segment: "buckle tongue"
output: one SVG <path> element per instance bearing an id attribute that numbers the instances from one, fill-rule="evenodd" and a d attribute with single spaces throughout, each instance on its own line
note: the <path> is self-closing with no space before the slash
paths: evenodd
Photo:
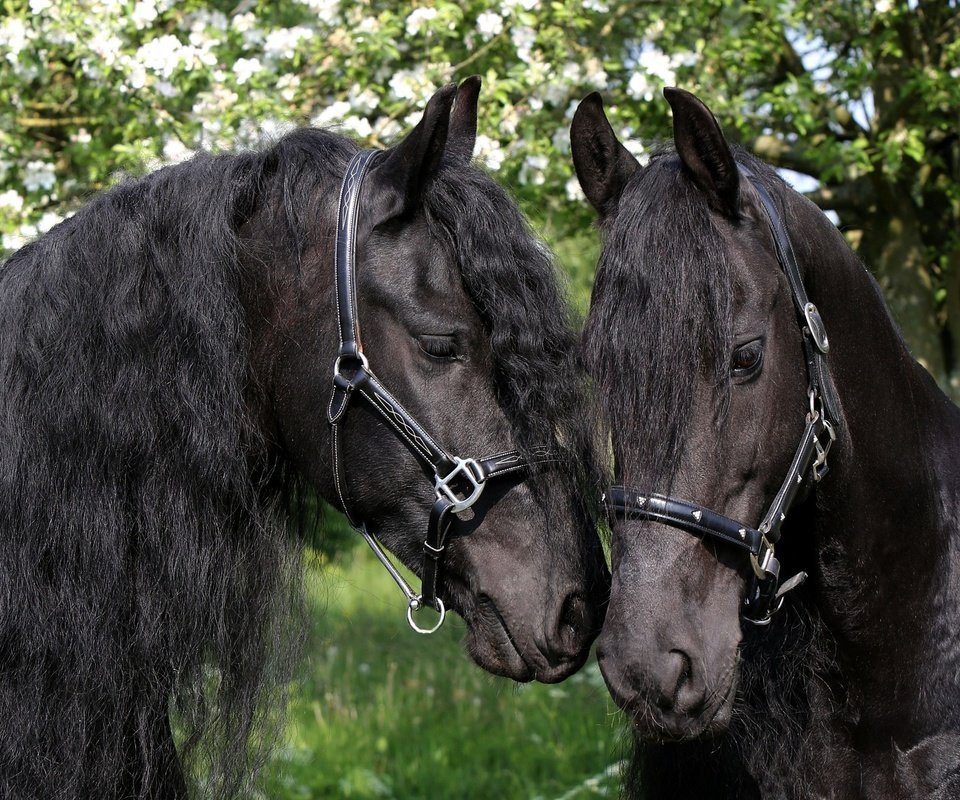
<path id="1" fill-rule="evenodd" d="M 435 490 L 438 497 L 445 497 L 451 504 L 451 512 L 456 513 L 463 511 L 472 506 L 482 493 L 485 483 L 480 466 L 476 460 L 471 458 L 464 459 L 454 456 L 453 460 L 456 466 L 445 476 L 436 475 Z M 463 476 L 472 486 L 467 497 L 460 499 L 451 484 L 458 476 Z"/>

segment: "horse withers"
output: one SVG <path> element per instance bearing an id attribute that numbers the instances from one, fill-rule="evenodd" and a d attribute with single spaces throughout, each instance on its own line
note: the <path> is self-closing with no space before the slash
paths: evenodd
<path id="1" fill-rule="evenodd" d="M 593 482 L 592 432 L 581 419 L 583 396 L 576 341 L 553 267 L 508 196 L 470 163 L 475 135 L 479 79 L 437 91 L 414 130 L 395 147 L 364 159 L 361 183 L 355 143 L 330 131 L 296 130 L 262 152 L 198 157 L 109 190 L 7 261 L 0 274 L 0 796 L 20 798 L 171 798 L 237 796 L 272 734 L 264 725 L 277 703 L 293 644 L 300 568 L 290 512 L 299 517 L 313 492 L 350 514 L 371 541 L 382 542 L 417 573 L 429 560 L 429 585 L 411 599 L 459 612 L 467 622 L 466 648 L 482 668 L 518 680 L 559 681 L 582 665 L 599 627 L 609 578 L 586 496 Z"/>
<path id="2" fill-rule="evenodd" d="M 574 118 L 571 144 L 580 184 L 600 215 L 603 245 L 585 336 L 585 354 L 610 426 L 617 479 L 603 500 L 613 523 L 611 601 L 597 651 L 607 686 L 632 723 L 639 747 L 627 783 L 644 798 L 960 798 L 960 413 L 907 351 L 876 284 L 827 217 L 756 158 L 728 144 L 710 110 L 691 94 L 670 88 L 664 92 L 673 110 L 674 146 L 662 148 L 643 169 L 617 140 L 596 94 L 584 99 Z"/>

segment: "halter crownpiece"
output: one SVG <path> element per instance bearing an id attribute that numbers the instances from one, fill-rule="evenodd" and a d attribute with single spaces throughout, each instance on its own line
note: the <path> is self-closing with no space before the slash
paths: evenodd
<path id="1" fill-rule="evenodd" d="M 333 473 L 339 503 L 350 524 L 364 539 L 407 598 L 407 620 L 413 630 L 426 634 L 435 632 L 445 620 L 446 609 L 440 595 L 442 558 L 446 547 L 446 540 L 457 513 L 467 510 L 478 501 L 489 480 L 522 480 L 532 464 L 544 464 L 555 460 L 546 449 L 536 450 L 526 457 L 516 449 L 480 459 L 462 458 L 448 454 L 380 382 L 372 370 L 362 347 L 357 304 L 355 259 L 361 190 L 364 178 L 380 151 L 359 151 L 350 161 L 340 190 L 336 231 L 335 265 L 335 288 L 338 315 L 339 349 L 334 363 L 333 388 L 327 411 L 331 434 Z M 417 458 L 433 472 L 433 486 L 436 497 L 431 509 L 423 550 L 421 592 L 417 594 L 399 572 L 364 522 L 355 519 L 349 508 L 345 469 L 340 446 L 340 427 L 353 399 L 358 396 L 380 414 L 389 427 Z M 441 615 L 431 628 L 419 627 L 413 614 L 425 606 L 432 606 Z"/>
<path id="2" fill-rule="evenodd" d="M 758 193 L 774 239 L 778 260 L 786 275 L 803 333 L 803 345 L 808 377 L 809 410 L 806 416 L 804 431 L 783 483 L 757 527 L 747 525 L 696 504 L 659 494 L 640 491 L 623 486 L 612 486 L 601 498 L 609 515 L 654 521 L 700 536 L 712 538 L 747 553 L 753 573 L 744 602 L 743 617 L 756 625 L 766 625 L 783 604 L 785 595 L 802 584 L 808 576 L 803 571 L 780 583 L 780 563 L 774 553 L 782 525 L 808 474 L 816 484 L 828 473 L 827 456 L 836 437 L 835 424 L 838 419 L 836 393 L 826 362 L 829 344 L 825 326 L 815 305 L 809 300 L 788 232 L 769 194 L 745 165 L 738 163 L 738 168 Z"/>

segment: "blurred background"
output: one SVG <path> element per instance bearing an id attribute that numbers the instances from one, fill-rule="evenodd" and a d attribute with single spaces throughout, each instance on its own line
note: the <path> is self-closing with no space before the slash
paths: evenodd
<path id="1" fill-rule="evenodd" d="M 426 100 L 439 85 L 475 74 L 483 76 L 476 160 L 516 196 L 538 234 L 553 248 L 579 313 L 587 308 L 598 244 L 591 213 L 575 180 L 569 151 L 569 124 L 580 97 L 601 91 L 614 129 L 641 163 L 671 126 L 661 87 L 674 84 L 695 92 L 712 107 L 730 138 L 775 165 L 828 213 L 879 280 L 913 353 L 954 398 L 960 396 L 960 14 L 957 0 L 709 0 L 681 3 L 664 0 L 439 0 L 435 2 L 332 0 L 201 2 L 194 0 L 1 0 L 0 5 L 0 259 L 50 228 L 97 192 L 121 179 L 189 158 L 196 151 L 259 147 L 301 124 L 333 127 L 371 147 L 387 146 L 414 125 Z M 307 562 L 312 621 L 307 658 L 294 686 L 286 741 L 264 780 L 265 798 L 529 798 L 567 800 L 614 794 L 622 753 L 621 727 L 594 663 L 563 685 L 519 687 L 483 674 L 460 652 L 456 622 L 428 641 L 408 631 L 397 591 L 331 513 Z"/>

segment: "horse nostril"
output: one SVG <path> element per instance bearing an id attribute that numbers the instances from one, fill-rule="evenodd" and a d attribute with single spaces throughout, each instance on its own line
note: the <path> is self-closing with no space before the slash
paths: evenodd
<path id="1" fill-rule="evenodd" d="M 668 652 L 664 670 L 660 677 L 660 691 L 656 702 L 661 711 L 682 714 L 695 714 L 701 712 L 706 700 L 702 681 L 695 671 L 691 657 L 686 651 L 673 649 Z"/>
<path id="2" fill-rule="evenodd" d="M 577 593 L 571 593 L 565 598 L 558 615 L 555 632 L 549 643 L 553 654 L 562 659 L 570 659 L 579 655 L 589 639 L 593 626 L 593 614 L 590 606 L 583 596 Z"/>

